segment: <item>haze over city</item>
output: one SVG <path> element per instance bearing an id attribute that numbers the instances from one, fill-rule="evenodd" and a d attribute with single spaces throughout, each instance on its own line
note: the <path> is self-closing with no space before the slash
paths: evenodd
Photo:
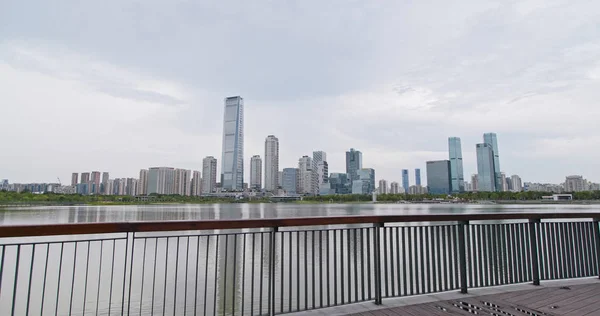
<path id="1" fill-rule="evenodd" d="M 456 3 L 422 1 L 408 4 L 395 1 L 361 2 L 317 2 L 256 4 L 240 2 L 209 4 L 148 1 L 138 4 L 122 1 L 107 4 L 71 2 L 55 3 L 38 2 L 34 11 L 27 2 L 0 3 L 0 125 L 3 129 L 0 176 L 15 182 L 54 182 L 58 176 L 67 183 L 72 172 L 104 170 L 118 177 L 136 177 L 141 167 L 169 166 L 200 170 L 204 156 L 222 157 L 223 98 L 235 95 L 244 96 L 244 178 L 249 179 L 250 156 L 264 154 L 265 136 L 276 135 L 279 140 L 279 168 L 296 167 L 300 156 L 326 150 L 330 172 L 345 172 L 345 151 L 355 147 L 363 153 L 363 165 L 376 169 L 378 179 L 401 181 L 401 169 L 425 168 L 425 160 L 448 159 L 448 136 L 461 136 L 465 177 L 477 172 L 475 147 L 484 132 L 497 132 L 503 170 L 529 181 L 561 183 L 569 174 L 580 174 L 593 181 L 599 181 L 600 138 L 595 131 L 600 95 L 600 30 L 598 26 L 600 3 L 579 1 L 463 1 Z"/>

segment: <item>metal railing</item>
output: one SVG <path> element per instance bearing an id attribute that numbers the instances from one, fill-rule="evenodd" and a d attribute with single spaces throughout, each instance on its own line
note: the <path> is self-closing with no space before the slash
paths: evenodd
<path id="1" fill-rule="evenodd" d="M 494 214 L 453 214 L 398 216 L 364 216 L 279 219 L 65 224 L 42 226 L 0 226 L 0 315 L 273 315 L 366 301 L 381 303 L 381 299 L 455 290 L 465 293 L 471 288 L 530 282 L 537 284 L 542 280 L 597 276 L 599 272 L 600 236 L 598 220 L 600 213 L 498 213 Z"/>

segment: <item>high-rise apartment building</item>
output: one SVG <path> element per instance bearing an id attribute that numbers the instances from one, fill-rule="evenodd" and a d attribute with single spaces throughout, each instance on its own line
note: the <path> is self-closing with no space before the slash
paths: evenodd
<path id="1" fill-rule="evenodd" d="M 314 151 L 312 159 L 313 167 L 312 165 L 313 174 L 312 183 L 313 191 L 314 195 L 319 193 L 321 184 L 325 183 L 327 182 L 328 172 L 323 174 L 324 168 L 328 168 L 326 163 L 327 159 L 325 151 Z M 318 165 L 321 164 L 321 173 L 319 176 Z M 321 163 L 325 162 L 325 164 Z"/>
<path id="2" fill-rule="evenodd" d="M 94 194 L 98 194 L 100 193 L 101 173 L 98 171 L 94 171 L 91 173 L 91 177 L 90 181 L 92 184 L 92 192 L 90 192 Z"/>
<path id="3" fill-rule="evenodd" d="M 79 183 L 83 183 L 88 184 L 90 181 L 90 173 L 86 172 L 82 173 L 81 174 L 81 182 Z"/>
<path id="4" fill-rule="evenodd" d="M 360 151 L 356 150 L 352 147 L 350 150 L 346 152 L 346 173 L 349 177 L 351 182 L 356 179 L 358 179 L 357 172 L 358 170 L 362 169 L 362 154 Z"/>
<path id="5" fill-rule="evenodd" d="M 402 186 L 405 190 L 405 193 L 408 193 L 409 185 L 409 171 L 406 169 L 402 169 Z M 420 179 L 420 176 L 419 177 Z"/>
<path id="6" fill-rule="evenodd" d="M 565 192 L 580 192 L 585 190 L 585 184 L 584 186 L 585 181 L 582 176 L 578 175 L 571 175 L 566 177 L 564 186 L 565 188 Z"/>
<path id="7" fill-rule="evenodd" d="M 494 154 L 492 145 L 488 143 L 476 144 L 477 164 L 477 191 L 482 192 L 491 192 L 496 191 L 495 171 L 494 166 Z"/>
<path id="8" fill-rule="evenodd" d="M 71 186 L 75 186 L 79 183 L 78 180 L 78 173 L 72 173 L 71 184 Z"/>
<path id="9" fill-rule="evenodd" d="M 251 190 L 260 191 L 262 188 L 262 160 L 260 156 L 259 155 L 255 155 L 251 157 L 250 164 L 250 188 Z"/>
<path id="10" fill-rule="evenodd" d="M 304 156 L 299 159 L 298 167 L 299 171 L 298 178 L 299 176 L 299 181 L 298 194 L 314 194 L 313 188 L 313 184 L 312 179 L 313 179 L 312 166 L 312 158 L 308 156 Z"/>
<path id="11" fill-rule="evenodd" d="M 499 153 L 498 146 L 497 137 L 496 133 L 486 133 L 483 135 L 484 143 L 491 145 L 493 156 L 494 175 L 495 191 L 501 191 L 503 187 L 502 183 L 499 158 Z"/>
<path id="12" fill-rule="evenodd" d="M 476 174 L 472 174 L 471 179 L 471 191 L 476 192 L 478 191 L 478 175 Z"/>
<path id="13" fill-rule="evenodd" d="M 106 194 L 105 190 L 109 179 L 109 172 L 103 172 L 102 174 L 102 178 L 100 186 L 100 190 L 99 193 L 102 194 Z"/>
<path id="14" fill-rule="evenodd" d="M 147 194 L 158 194 L 167 195 L 174 194 L 175 170 L 174 168 L 166 167 L 154 167 L 148 169 L 148 175 Z"/>
<path id="15" fill-rule="evenodd" d="M 502 188 L 497 191 L 504 191 L 502 192 L 509 191 L 508 186 L 506 174 L 503 172 L 500 173 L 501 177 L 501 184 Z"/>
<path id="16" fill-rule="evenodd" d="M 192 171 L 191 188 L 191 195 L 194 196 L 200 196 L 202 192 L 201 191 L 202 182 L 201 173 L 200 171 L 194 171 L 196 170 Z"/>
<path id="17" fill-rule="evenodd" d="M 388 188 L 388 184 L 386 180 L 385 179 L 381 179 L 380 181 L 379 179 L 379 184 L 378 193 L 381 194 L 388 194 L 389 192 Z"/>
<path id="18" fill-rule="evenodd" d="M 187 196 L 191 195 L 191 170 L 179 169 L 175 169 L 173 193 L 178 195 Z"/>
<path id="19" fill-rule="evenodd" d="M 147 195 L 148 179 L 148 169 L 141 169 L 139 175 L 138 189 L 137 194 L 140 195 Z"/>
<path id="20" fill-rule="evenodd" d="M 393 194 L 400 194 L 400 187 L 398 182 L 391 182 L 390 189 L 390 193 Z M 403 191 L 402 193 L 404 193 Z"/>
<path id="21" fill-rule="evenodd" d="M 511 191 L 516 192 L 521 192 L 523 189 L 522 181 L 521 178 L 517 175 L 513 175 L 510 177 L 511 185 Z"/>
<path id="22" fill-rule="evenodd" d="M 139 182 L 138 179 L 131 178 L 127 178 L 126 180 L 125 195 L 135 196 L 138 189 Z"/>
<path id="23" fill-rule="evenodd" d="M 460 193 L 465 191 L 464 186 L 463 160 L 462 156 L 461 139 L 458 137 L 449 137 L 448 140 L 449 155 L 451 178 L 451 193 Z"/>
<path id="24" fill-rule="evenodd" d="M 273 135 L 268 135 L 265 141 L 265 172 L 264 177 L 265 179 L 264 184 L 265 190 L 269 192 L 273 192 L 278 189 L 279 181 L 279 143 L 278 138 Z"/>
<path id="25" fill-rule="evenodd" d="M 208 156 L 203 159 L 203 165 L 202 176 L 203 174 L 202 183 L 202 193 L 204 194 L 216 192 L 217 185 L 216 181 L 217 173 L 217 159 L 212 156 Z"/>
<path id="26" fill-rule="evenodd" d="M 284 168 L 282 172 L 282 187 L 285 193 L 289 195 L 293 195 L 298 193 L 299 177 L 299 168 Z"/>
<path id="27" fill-rule="evenodd" d="M 417 186 L 421 186 L 421 173 L 419 168 L 416 168 L 415 171 L 415 183 Z"/>
<path id="28" fill-rule="evenodd" d="M 222 190 L 227 191 L 243 191 L 243 180 L 244 168 L 243 163 L 244 141 L 243 123 L 244 111 L 243 112 L 244 104 L 243 99 L 239 95 L 234 97 L 229 97 L 224 99 L 225 107 L 224 114 L 222 152 L 221 183 Z"/>
<path id="29" fill-rule="evenodd" d="M 449 194 L 451 191 L 451 183 L 450 160 L 441 160 L 437 161 L 426 161 L 427 187 L 428 193 L 433 194 Z"/>

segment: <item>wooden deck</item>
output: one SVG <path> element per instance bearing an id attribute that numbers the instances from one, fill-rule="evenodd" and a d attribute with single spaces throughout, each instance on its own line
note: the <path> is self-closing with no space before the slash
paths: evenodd
<path id="1" fill-rule="evenodd" d="M 555 287 L 550 287 L 474 297 L 466 297 L 457 299 L 420 304 L 360 312 L 352 315 L 377 316 L 396 316 L 403 315 L 410 316 L 433 315 L 480 315 L 503 316 L 541 316 L 564 315 L 600 315 L 600 283 Z"/>

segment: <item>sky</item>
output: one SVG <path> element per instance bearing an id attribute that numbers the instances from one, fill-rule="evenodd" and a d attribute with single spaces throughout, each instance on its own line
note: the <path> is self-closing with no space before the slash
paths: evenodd
<path id="1" fill-rule="evenodd" d="M 312 1 L 127 1 L 0 1 L 0 178 L 16 182 L 70 182 L 71 172 L 108 171 L 112 177 L 137 177 L 141 168 L 164 166 L 201 170 L 203 157 L 211 155 L 221 159 L 223 98 L 238 95 L 245 99 L 245 175 L 247 180 L 251 155 L 264 155 L 265 136 L 275 134 L 280 140 L 280 168 L 297 166 L 299 157 L 320 149 L 327 152 L 330 172 L 345 172 L 345 151 L 353 147 L 363 152 L 363 166 L 376 169 L 376 179 L 401 182 L 401 169 L 415 169 L 425 170 L 425 161 L 448 159 L 448 136 L 461 137 L 466 180 L 476 171 L 475 144 L 481 142 L 484 132 L 496 132 L 498 137 L 501 170 L 508 175 L 519 174 L 524 181 L 561 183 L 566 175 L 579 174 L 592 181 L 600 182 L 600 136 L 597 123 L 600 117 L 600 1 L 557 0 L 501 1 L 472 0 L 456 1 Z"/>

